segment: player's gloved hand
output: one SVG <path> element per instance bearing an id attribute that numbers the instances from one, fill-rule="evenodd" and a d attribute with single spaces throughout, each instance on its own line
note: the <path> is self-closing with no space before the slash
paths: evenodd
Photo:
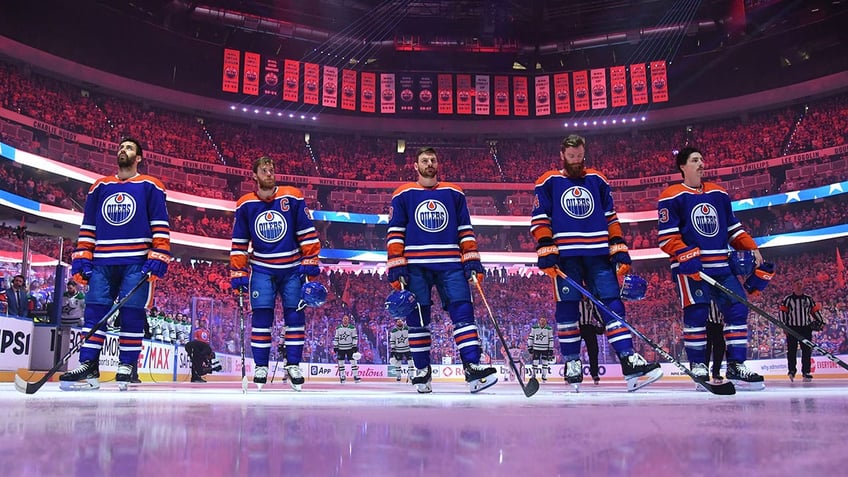
<path id="1" fill-rule="evenodd" d="M 749 295 L 755 296 L 761 292 L 767 287 L 774 275 L 775 271 L 775 267 L 773 263 L 769 262 L 763 262 L 760 266 L 755 269 L 753 274 L 747 278 L 744 284 L 744 288 Z"/>
<path id="2" fill-rule="evenodd" d="M 537 267 L 544 273 L 553 278 L 557 277 L 557 271 L 559 260 L 559 251 L 552 237 L 544 237 L 538 241 L 536 249 L 538 257 L 537 262 Z"/>
<path id="3" fill-rule="evenodd" d="M 700 258 L 700 250 L 698 247 L 688 246 L 677 252 L 676 257 L 678 264 L 678 272 L 683 275 L 685 275 L 694 280 L 701 280 L 699 274 L 702 270 L 702 264 Z"/>
<path id="4" fill-rule="evenodd" d="M 391 258 L 387 261 L 387 267 L 388 279 L 395 290 L 401 290 L 405 285 L 409 283 L 409 274 L 407 266 L 407 259 L 403 256 Z"/>
<path id="5" fill-rule="evenodd" d="M 151 281 L 163 277 L 167 272 L 169 264 L 171 260 L 171 255 L 169 251 L 154 248 L 154 249 L 149 250 L 147 258 L 141 270 L 143 274 L 150 273 L 151 277 L 150 278 Z"/>
<path id="6" fill-rule="evenodd" d="M 87 284 L 93 272 L 93 252 L 87 249 L 77 249 L 72 253 L 71 273 L 75 281 L 81 284 Z"/>
<path id="7" fill-rule="evenodd" d="M 611 237 L 609 241 L 609 257 L 610 261 L 616 268 L 616 272 L 619 278 L 620 279 L 631 272 L 631 268 L 632 260 L 629 254 L 628 248 L 623 238 L 619 237 Z"/>
<path id="8" fill-rule="evenodd" d="M 334 349 L 333 347 L 333 351 L 336 356 L 340 355 L 339 354 L 339 348 L 335 347 Z"/>
<path id="9" fill-rule="evenodd" d="M 473 252 L 467 252 L 462 255 L 462 262 L 465 275 L 467 280 L 471 281 L 474 276 L 479 283 L 483 281 L 485 271 L 480 260 L 480 253 L 475 251 Z"/>
<path id="10" fill-rule="evenodd" d="M 234 269 L 230 271 L 230 282 L 232 290 L 236 294 L 247 293 L 249 284 L 249 271 L 242 269 Z"/>
<path id="11" fill-rule="evenodd" d="M 307 277 L 311 279 L 320 275 L 319 260 L 316 256 L 312 258 L 303 258 L 300 265 L 299 265 L 297 273 L 303 276 Z"/>
<path id="12" fill-rule="evenodd" d="M 352 349 L 353 354 L 354 353 L 357 353 L 359 350 L 358 346 L 354 346 Z"/>

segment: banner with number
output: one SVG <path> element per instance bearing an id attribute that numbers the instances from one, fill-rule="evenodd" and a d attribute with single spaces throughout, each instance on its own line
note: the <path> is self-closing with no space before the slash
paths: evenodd
<path id="1" fill-rule="evenodd" d="M 556 114 L 559 114 L 571 112 L 571 97 L 569 81 L 569 73 L 559 73 L 554 75 L 555 107 Z"/>
<path id="2" fill-rule="evenodd" d="M 591 86 L 591 105 L 592 109 L 605 109 L 607 106 L 607 95 L 606 72 L 604 68 L 590 70 Z"/>
<path id="3" fill-rule="evenodd" d="M 232 49 L 224 49 L 223 68 L 223 72 L 222 91 L 234 93 L 238 93 L 239 89 L 240 63 L 240 51 Z"/>
<path id="4" fill-rule="evenodd" d="M 380 78 L 381 85 L 380 88 L 381 93 L 380 112 L 386 114 L 394 114 L 396 111 L 395 75 L 394 73 L 393 73 L 381 73 Z"/>
<path id="5" fill-rule="evenodd" d="M 495 76 L 494 81 L 494 92 L 495 98 L 494 107 L 496 116 L 508 116 L 510 112 L 509 81 L 509 77 L 505 76 Z"/>
<path id="6" fill-rule="evenodd" d="M 298 61 L 286 59 L 284 63 L 284 75 L 283 100 L 295 102 L 298 101 L 300 80 L 299 71 L 300 64 Z"/>
<path id="7" fill-rule="evenodd" d="M 475 115 L 490 115 L 490 103 L 491 99 L 490 86 L 490 76 L 486 75 L 477 75 L 475 78 Z"/>
<path id="8" fill-rule="evenodd" d="M 336 67 L 328 66 L 324 66 L 323 71 L 324 71 L 322 89 L 323 93 L 322 98 L 322 106 L 336 108 L 338 105 L 338 70 Z"/>
<path id="9" fill-rule="evenodd" d="M 279 64 L 277 60 L 272 58 L 266 58 L 264 64 L 262 79 L 262 95 L 266 97 L 279 97 L 280 95 L 281 78 L 280 73 Z"/>
<path id="10" fill-rule="evenodd" d="M 646 67 L 644 63 L 630 64 L 630 75 L 631 85 L 632 103 L 635 105 L 648 104 L 648 91 L 647 84 Z"/>
<path id="11" fill-rule="evenodd" d="M 371 72 L 363 72 L 361 75 L 361 86 L 360 111 L 372 113 L 376 111 L 376 74 Z"/>
<path id="12" fill-rule="evenodd" d="M 400 112 L 411 113 L 417 110 L 417 97 L 415 93 L 415 79 L 412 75 L 406 74 L 400 74 L 398 81 Z"/>
<path id="13" fill-rule="evenodd" d="M 452 75 L 448 74 L 440 74 L 437 76 L 438 88 L 438 114 L 453 114 L 453 84 Z"/>
<path id="14" fill-rule="evenodd" d="M 258 53 L 245 52 L 245 56 L 243 86 L 242 93 L 254 96 L 259 96 L 259 76 L 261 65 L 261 59 Z"/>
<path id="15" fill-rule="evenodd" d="M 471 75 L 457 75 L 457 113 L 463 115 L 467 115 L 472 113 L 472 103 L 473 91 L 471 81 Z"/>
<path id="16" fill-rule="evenodd" d="M 304 97 L 303 102 L 306 104 L 310 104 L 315 105 L 319 104 L 319 65 L 312 63 L 304 63 Z"/>
<path id="17" fill-rule="evenodd" d="M 528 84 L 527 77 L 523 76 L 515 76 L 513 79 L 513 93 L 514 107 L 513 111 L 515 116 L 529 116 Z"/>
<path id="18" fill-rule="evenodd" d="M 610 68 L 610 81 L 611 103 L 612 107 L 619 107 L 627 105 L 626 70 L 624 66 L 616 66 Z"/>
<path id="19" fill-rule="evenodd" d="M 549 116 L 551 111 L 550 104 L 550 75 L 535 76 L 535 116 Z"/>
<path id="20" fill-rule="evenodd" d="M 342 69 L 342 90 L 341 105 L 342 109 L 354 111 L 356 108 L 357 82 L 357 74 L 356 70 Z"/>
<path id="21" fill-rule="evenodd" d="M 585 111 L 590 109 L 590 98 L 589 89 L 588 72 L 584 70 L 575 72 L 572 75 L 573 80 L 574 102 L 574 111 Z"/>
<path id="22" fill-rule="evenodd" d="M 650 63 L 651 73 L 651 82 L 652 102 L 666 102 L 669 100 L 668 91 L 666 62 L 663 60 L 659 61 L 654 61 Z"/>
<path id="23" fill-rule="evenodd" d="M 432 113 L 436 112 L 435 85 L 434 75 L 423 74 L 425 75 L 419 75 L 417 79 L 418 93 L 418 112 L 427 113 Z"/>

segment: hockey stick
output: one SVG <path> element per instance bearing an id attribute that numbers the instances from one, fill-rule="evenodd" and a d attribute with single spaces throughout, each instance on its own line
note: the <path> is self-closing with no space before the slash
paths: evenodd
<path id="1" fill-rule="evenodd" d="M 656 343 L 634 327 L 618 314 L 603 303 L 577 282 L 568 276 L 561 270 L 557 268 L 557 274 L 569 284 L 574 287 L 582 294 L 595 304 L 599 309 L 604 311 L 619 321 L 634 334 L 645 342 L 659 354 L 698 384 L 710 392 L 717 395 L 734 395 L 736 391 L 732 382 L 728 381 L 721 384 L 712 384 L 705 380 L 701 380 L 688 368 L 681 363 Z"/>
<path id="2" fill-rule="evenodd" d="M 848 369 L 848 364 L 820 346 L 810 341 L 797 332 L 769 314 L 764 310 L 720 283 L 702 271 L 698 275 L 706 282 L 735 300 L 753 310 L 770 322 L 794 337 L 800 342 L 812 349 L 816 350 L 833 362 L 845 369 Z"/>
<path id="3" fill-rule="evenodd" d="M 531 377 L 525 385 L 521 374 L 518 369 L 516 364 L 509 351 L 509 346 L 504 337 L 485 296 L 480 283 L 476 276 L 472 274 L 472 279 L 488 312 L 489 317 L 491 320 L 501 343 L 504 348 L 504 352 L 516 377 L 517 380 L 520 385 L 525 396 L 529 398 L 535 394 L 539 389 L 539 382 L 535 377 Z"/>
<path id="4" fill-rule="evenodd" d="M 245 335 L 243 294 L 240 290 L 238 296 L 238 308 L 240 328 L 241 369 L 242 378 L 241 382 L 242 386 L 242 392 L 246 394 L 248 386 L 248 381 L 246 376 L 245 361 Z"/>
<path id="5" fill-rule="evenodd" d="M 61 359 L 39 380 L 33 383 L 28 382 L 19 376 L 15 374 L 15 388 L 20 392 L 27 394 L 33 394 L 39 390 L 61 367 L 65 365 L 72 355 L 78 352 L 88 339 L 92 336 L 110 320 L 113 320 L 120 310 L 131 297 L 137 291 L 149 280 L 151 274 L 147 272 L 138 283 L 133 286 L 124 298 L 120 299 L 116 299 L 113 305 L 105 315 L 97 322 L 92 327 L 75 345 L 71 347 Z"/>

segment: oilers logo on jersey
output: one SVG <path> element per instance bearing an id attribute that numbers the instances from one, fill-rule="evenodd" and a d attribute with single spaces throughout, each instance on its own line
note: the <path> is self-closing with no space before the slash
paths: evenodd
<path id="1" fill-rule="evenodd" d="M 103 202 L 101 209 L 102 216 L 111 226 L 121 226 L 131 221 L 135 214 L 136 210 L 136 202 L 132 195 L 121 192 L 108 196 Z"/>
<path id="2" fill-rule="evenodd" d="M 574 186 L 567 189 L 562 195 L 560 200 L 562 209 L 571 217 L 577 219 L 581 219 L 589 217 L 593 213 L 595 204 L 592 195 L 588 189 L 580 186 Z"/>
<path id="3" fill-rule="evenodd" d="M 435 200 L 428 200 L 419 204 L 415 210 L 415 219 L 416 223 L 421 230 L 427 232 L 436 233 L 440 232 L 446 228 L 449 222 L 447 209 L 442 202 Z"/>
<path id="4" fill-rule="evenodd" d="M 254 229 L 256 236 L 266 243 L 273 243 L 277 242 L 283 238 L 287 231 L 287 224 L 283 215 L 279 212 L 274 210 L 264 212 L 256 217 L 254 224 Z"/>
<path id="5" fill-rule="evenodd" d="M 717 210 L 712 204 L 706 203 L 700 203 L 691 211 L 691 222 L 698 233 L 706 237 L 713 237 L 717 235 L 719 230 L 718 223 L 718 214 Z"/>

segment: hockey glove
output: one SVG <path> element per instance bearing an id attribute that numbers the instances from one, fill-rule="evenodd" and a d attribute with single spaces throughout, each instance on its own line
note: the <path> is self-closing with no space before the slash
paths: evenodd
<path id="1" fill-rule="evenodd" d="M 387 262 L 388 279 L 394 289 L 401 290 L 409 281 L 409 274 L 407 266 L 407 259 L 401 256 L 401 257 L 390 258 Z"/>
<path id="2" fill-rule="evenodd" d="M 93 255 L 92 251 L 85 249 L 77 249 L 72 255 L 71 273 L 76 282 L 83 284 L 87 284 L 93 272 Z"/>
<path id="3" fill-rule="evenodd" d="M 303 276 L 310 278 L 316 277 L 320 275 L 319 260 L 316 256 L 311 258 L 303 258 L 300 265 L 299 265 L 297 273 Z"/>
<path id="4" fill-rule="evenodd" d="M 543 237 L 538 242 L 536 249 L 538 258 L 537 261 L 537 267 L 544 273 L 553 278 L 557 278 L 557 269 L 559 261 L 559 252 L 558 248 L 551 237 Z"/>
<path id="5" fill-rule="evenodd" d="M 700 250 L 698 247 L 690 246 L 682 249 L 675 255 L 678 263 L 678 273 L 687 276 L 691 279 L 696 280 L 701 280 L 699 273 L 702 269 L 702 264 L 700 258 Z"/>
<path id="6" fill-rule="evenodd" d="M 358 353 L 359 350 L 358 346 L 354 346 L 352 349 L 353 354 L 354 353 Z"/>
<path id="7" fill-rule="evenodd" d="M 765 289 L 774 275 L 775 271 L 775 267 L 773 263 L 768 262 L 764 262 L 756 269 L 755 269 L 753 274 L 747 278 L 744 284 L 744 288 L 749 295 L 755 296 Z"/>
<path id="8" fill-rule="evenodd" d="M 333 351 L 336 356 L 340 355 L 339 354 L 339 348 L 333 348 Z"/>
<path id="9" fill-rule="evenodd" d="M 151 273 L 150 281 L 163 277 L 167 273 L 168 265 L 171 260 L 171 256 L 169 252 L 161 249 L 154 249 L 149 250 L 146 262 L 144 264 L 141 270 L 143 274 Z"/>
<path id="10" fill-rule="evenodd" d="M 630 273 L 632 261 L 628 251 L 628 247 L 622 237 L 611 237 L 609 240 L 609 257 L 610 261 L 616 268 L 616 272 L 619 278 L 620 279 Z"/>
<path id="11" fill-rule="evenodd" d="M 236 294 L 247 293 L 249 285 L 249 271 L 241 269 L 235 270 L 230 270 L 230 282 L 232 290 Z"/>
<path id="12" fill-rule="evenodd" d="M 462 255 L 462 262 L 465 275 L 467 280 L 470 282 L 475 275 L 478 282 L 482 282 L 484 277 L 484 269 L 481 263 L 479 253 L 475 251 L 476 252 L 467 252 Z"/>

